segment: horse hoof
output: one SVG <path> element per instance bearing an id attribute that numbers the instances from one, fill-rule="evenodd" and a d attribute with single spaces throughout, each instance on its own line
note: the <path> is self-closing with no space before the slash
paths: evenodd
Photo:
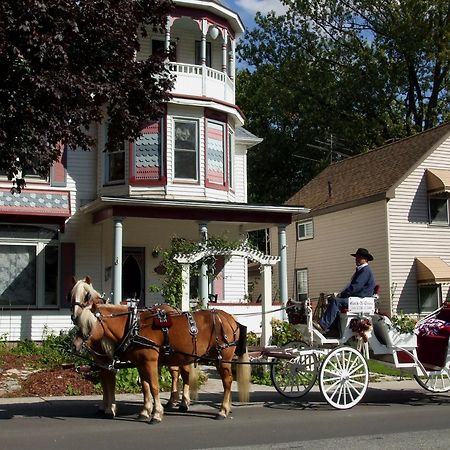
<path id="1" fill-rule="evenodd" d="M 147 422 L 149 421 L 149 417 L 143 414 L 139 414 L 137 418 L 137 421 L 143 422 Z"/>
<path id="2" fill-rule="evenodd" d="M 188 412 L 188 406 L 184 405 L 180 405 L 179 407 L 179 411 L 184 413 Z"/>
<path id="3" fill-rule="evenodd" d="M 164 405 L 164 410 L 169 411 L 173 411 L 177 408 L 176 407 L 174 403 L 166 403 L 168 404 Z"/>
<path id="4" fill-rule="evenodd" d="M 152 418 L 149 423 L 152 425 L 158 424 L 161 423 L 161 419 Z"/>
<path id="5" fill-rule="evenodd" d="M 227 417 L 221 414 L 218 414 L 215 416 L 215 420 L 225 420 L 226 418 Z"/>
<path id="6" fill-rule="evenodd" d="M 110 419 L 110 420 L 115 418 L 114 414 L 112 413 L 110 413 L 104 412 L 103 417 L 105 419 Z"/>

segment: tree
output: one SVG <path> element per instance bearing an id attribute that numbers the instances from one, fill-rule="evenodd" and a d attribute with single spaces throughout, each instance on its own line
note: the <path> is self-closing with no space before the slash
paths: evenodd
<path id="1" fill-rule="evenodd" d="M 109 127 L 107 148 L 112 149 L 123 144 L 124 140 L 137 138 L 144 122 L 160 117 L 173 82 L 164 64 L 163 54 L 145 59 L 134 58 L 140 47 L 139 40 L 147 36 L 147 29 L 163 29 L 172 4 L 169 0 L 5 0 L 0 3 L 0 168 L 11 180 L 18 171 L 30 168 L 41 176 L 46 176 L 53 162 L 58 159 L 60 144 L 88 151 L 94 143 L 86 132 L 93 123 L 108 117 Z"/>
<path id="2" fill-rule="evenodd" d="M 239 48 L 239 56 L 251 67 L 239 74 L 238 101 L 247 118 L 247 128 L 265 140 L 249 156 L 249 197 L 255 201 L 284 201 L 330 162 L 330 156 L 339 156 L 334 150 L 351 155 L 382 144 L 389 139 L 403 137 L 434 126 L 450 117 L 449 101 L 450 81 L 449 71 L 450 3 L 445 0 L 284 0 L 289 8 L 285 16 L 256 15 L 257 27 L 248 33 Z M 275 164 L 268 167 L 263 162 L 268 160 Z M 329 151 L 323 152 L 316 147 L 326 147 Z"/>

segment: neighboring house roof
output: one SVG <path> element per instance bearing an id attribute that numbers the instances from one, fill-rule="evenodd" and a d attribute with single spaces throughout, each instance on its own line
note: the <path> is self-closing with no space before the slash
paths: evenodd
<path id="1" fill-rule="evenodd" d="M 370 198 L 376 199 L 386 197 L 389 189 L 393 187 L 430 151 L 434 149 L 444 140 L 450 136 L 450 122 L 415 135 L 346 159 L 330 165 L 295 194 L 284 204 L 289 205 L 301 205 L 311 209 L 312 214 L 329 208 L 340 209 L 345 205 L 366 201 Z"/>

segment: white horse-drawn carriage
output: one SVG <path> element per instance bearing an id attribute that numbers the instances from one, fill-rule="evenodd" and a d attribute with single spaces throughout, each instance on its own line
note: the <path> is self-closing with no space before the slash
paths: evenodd
<path id="1" fill-rule="evenodd" d="M 442 327 L 442 335 L 419 333 L 399 333 L 388 318 L 376 312 L 377 296 L 365 298 L 350 298 L 348 310 L 339 314 L 339 338 L 328 338 L 313 326 L 313 311 L 309 300 L 302 302 L 291 302 L 287 312 L 290 322 L 301 331 L 305 342 L 295 342 L 288 344 L 282 348 L 270 347 L 264 349 L 262 355 L 272 361 L 271 376 L 274 387 L 284 396 L 290 398 L 299 398 L 309 392 L 318 379 L 321 393 L 329 404 L 338 409 L 348 409 L 359 403 L 367 390 L 369 380 L 368 359 L 375 359 L 393 367 L 413 373 L 414 377 L 423 388 L 433 392 L 446 392 L 450 390 L 450 361 L 449 338 L 450 326 Z M 430 320 L 442 323 L 450 323 L 450 305 L 445 305 L 418 322 L 418 327 Z"/>

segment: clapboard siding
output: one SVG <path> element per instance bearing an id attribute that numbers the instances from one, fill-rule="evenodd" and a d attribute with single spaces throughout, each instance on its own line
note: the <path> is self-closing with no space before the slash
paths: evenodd
<path id="1" fill-rule="evenodd" d="M 247 293 L 247 262 L 244 258 L 232 257 L 227 263 L 224 268 L 224 302 L 241 302 L 245 300 Z"/>
<path id="2" fill-rule="evenodd" d="M 10 341 L 16 341 L 26 339 L 37 341 L 41 340 L 50 334 L 58 334 L 62 331 L 67 331 L 73 327 L 70 317 L 70 310 L 53 312 L 45 311 L 12 311 L 3 310 L 0 316 L 0 336 L 5 336 Z"/>
<path id="3" fill-rule="evenodd" d="M 308 269 L 309 296 L 316 299 L 322 292 L 329 293 L 340 291 L 348 281 L 354 271 L 354 258 L 349 255 L 359 247 L 366 247 L 374 256 L 374 260 L 371 264 L 377 283 L 380 284 L 382 294 L 381 301 L 384 308 L 389 306 L 389 286 L 387 250 L 386 237 L 387 233 L 385 200 L 349 209 L 319 216 L 313 218 L 314 232 L 314 239 L 296 241 L 296 223 L 289 225 L 286 230 L 287 248 L 288 283 L 288 297 L 295 298 L 296 292 L 296 281 L 295 274 L 297 269 Z M 278 229 L 271 229 L 271 254 L 278 254 Z M 278 280 L 278 265 L 274 271 Z"/>
<path id="4" fill-rule="evenodd" d="M 450 265 L 450 228 L 446 226 L 437 226 L 428 224 L 428 202 L 425 170 L 429 168 L 445 169 L 450 170 L 450 140 L 447 140 L 428 156 L 413 170 L 405 178 L 395 190 L 395 197 L 389 201 L 388 208 L 390 227 L 390 251 L 392 284 L 395 289 L 393 300 L 394 311 L 416 312 L 418 307 L 416 273 L 414 258 L 418 256 L 439 256 Z M 448 286 L 443 286 L 443 295 L 445 299 L 448 294 Z"/>

